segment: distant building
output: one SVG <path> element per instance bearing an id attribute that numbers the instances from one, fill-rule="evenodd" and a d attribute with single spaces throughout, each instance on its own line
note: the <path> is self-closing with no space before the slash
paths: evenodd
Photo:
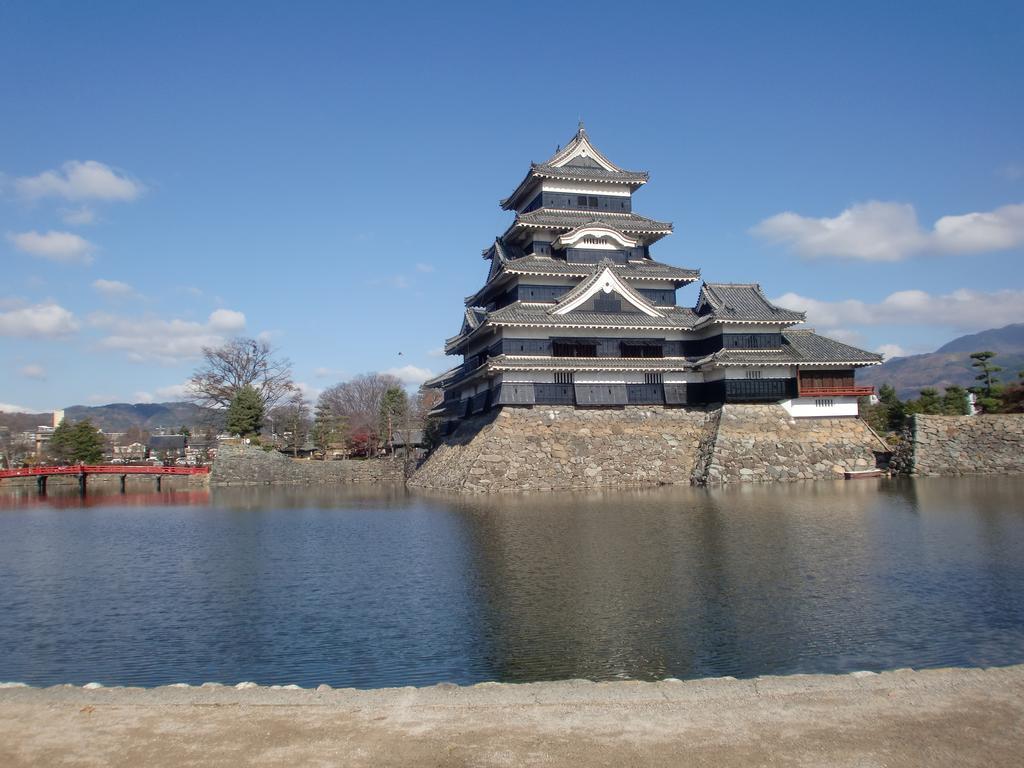
<path id="1" fill-rule="evenodd" d="M 145 458 L 147 450 L 147 446 L 137 441 L 127 445 L 114 445 L 112 451 L 113 457 L 125 461 L 140 461 Z"/>
<path id="2" fill-rule="evenodd" d="M 407 457 L 412 456 L 419 458 L 425 454 L 426 443 L 424 430 L 420 429 L 399 429 L 394 431 L 391 441 L 395 454 Z"/>
<path id="3" fill-rule="evenodd" d="M 175 459 L 185 455 L 186 439 L 184 435 L 154 435 L 149 438 L 147 446 L 150 457 L 154 457 L 162 459 Z"/>
<path id="4" fill-rule="evenodd" d="M 500 205 L 516 215 L 510 227 L 482 252 L 489 268 L 485 285 L 466 299 L 459 333 L 445 342 L 445 353 L 463 358 L 460 364 L 426 383 L 443 391 L 443 401 L 434 411 L 449 432 L 460 420 L 498 406 L 555 406 L 698 405 L 727 402 L 779 402 L 794 417 L 857 415 L 857 396 L 871 394 L 872 388 L 855 386 L 854 369 L 882 362 L 880 356 L 794 326 L 804 323 L 804 314 L 772 304 L 756 283 L 703 283 L 693 307 L 677 305 L 677 291 L 700 279 L 699 271 L 654 261 L 651 246 L 674 230 L 672 226 L 634 213 L 632 195 L 649 180 L 646 172 L 623 170 L 595 149 L 582 125 L 569 143 L 544 163 L 532 164 L 524 179 Z"/>

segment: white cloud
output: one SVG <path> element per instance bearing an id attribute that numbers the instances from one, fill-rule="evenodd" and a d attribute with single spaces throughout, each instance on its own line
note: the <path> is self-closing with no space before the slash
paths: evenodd
<path id="1" fill-rule="evenodd" d="M 336 380 L 340 380 L 345 379 L 348 375 L 343 369 L 324 367 L 318 367 L 313 370 L 313 374 L 315 378 L 333 378 Z"/>
<path id="2" fill-rule="evenodd" d="M 74 226 L 79 226 L 91 224 L 95 222 L 95 212 L 89 208 L 84 206 L 77 209 L 66 209 L 61 211 L 62 219 L 65 223 Z"/>
<path id="3" fill-rule="evenodd" d="M 855 330 L 840 328 L 833 328 L 829 330 L 829 336 L 844 343 L 855 345 L 861 345 L 864 341 L 864 335 Z"/>
<path id="4" fill-rule="evenodd" d="M 135 317 L 96 313 L 90 316 L 90 324 L 109 333 L 99 341 L 101 347 L 125 352 L 130 360 L 137 362 L 153 361 L 166 364 L 173 364 L 200 357 L 203 346 L 216 347 L 225 343 L 230 336 L 244 330 L 246 320 L 243 313 L 226 309 L 218 309 L 212 313 L 205 323 L 178 319 L 166 320 L 149 317 Z"/>
<path id="5" fill-rule="evenodd" d="M 91 254 L 95 247 L 89 241 L 74 233 L 55 231 L 40 233 L 34 230 L 23 233 L 8 233 L 7 238 L 17 249 L 35 256 L 62 263 L 74 263 L 89 264 L 93 260 Z"/>
<path id="6" fill-rule="evenodd" d="M 444 348 L 442 347 L 431 348 L 427 353 L 429 357 L 440 358 L 445 356 Z"/>
<path id="7" fill-rule="evenodd" d="M 19 370 L 19 372 L 23 377 L 38 380 L 46 380 L 46 372 L 43 366 L 36 364 L 28 364 L 23 366 Z"/>
<path id="8" fill-rule="evenodd" d="M 60 170 L 49 170 L 33 177 L 22 177 L 15 180 L 15 188 L 21 196 L 30 199 L 37 199 L 45 197 L 59 197 L 70 200 L 131 201 L 140 196 L 145 189 L 142 184 L 100 162 L 94 161 L 70 161 L 63 164 Z"/>
<path id="9" fill-rule="evenodd" d="M 1024 164 L 1016 163 L 1009 163 L 997 169 L 996 174 L 1009 181 L 1018 181 L 1024 178 Z"/>
<path id="10" fill-rule="evenodd" d="M 190 385 L 186 382 L 179 384 L 173 384 L 158 388 L 153 392 L 142 391 L 134 393 L 134 402 L 150 403 L 157 402 L 172 402 L 190 400 Z"/>
<path id="11" fill-rule="evenodd" d="M 418 272 L 425 273 L 431 273 L 435 271 L 435 267 L 433 265 L 425 263 L 416 263 L 415 267 Z"/>
<path id="12" fill-rule="evenodd" d="M 9 413 L 35 413 L 39 412 L 34 409 L 18 405 L 6 403 L 0 403 L 0 412 Z"/>
<path id="13" fill-rule="evenodd" d="M 53 302 L 48 302 L 14 309 L 0 313 L 0 335 L 4 336 L 28 338 L 34 337 L 53 338 L 67 336 L 77 331 L 81 325 L 70 311 Z"/>
<path id="14" fill-rule="evenodd" d="M 411 284 L 409 280 L 405 275 L 399 274 L 369 280 L 368 284 L 372 286 L 380 286 L 382 285 L 402 290 L 409 288 Z"/>
<path id="15" fill-rule="evenodd" d="M 410 364 L 405 366 L 387 369 L 383 373 L 394 376 L 407 386 L 418 386 L 428 379 L 434 376 L 434 373 L 428 369 L 419 367 Z"/>
<path id="16" fill-rule="evenodd" d="M 1024 243 L 1024 204 L 1003 206 L 991 212 L 942 217 L 935 224 L 931 239 L 934 247 L 945 252 L 966 254 L 1011 249 Z"/>
<path id="17" fill-rule="evenodd" d="M 897 344 L 893 344 L 882 344 L 875 349 L 875 352 L 882 354 L 886 360 L 898 357 L 906 356 L 908 354 L 903 347 Z"/>
<path id="18" fill-rule="evenodd" d="M 322 392 L 324 388 L 317 387 L 301 381 L 299 382 L 295 382 L 295 385 L 305 400 L 311 403 L 314 403 Z"/>
<path id="19" fill-rule="evenodd" d="M 241 331 L 245 328 L 246 320 L 245 316 L 242 312 L 226 309 L 217 309 L 209 315 L 209 328 L 229 333 Z"/>
<path id="20" fill-rule="evenodd" d="M 129 284 L 114 280 L 98 279 L 92 282 L 92 286 L 95 290 L 104 295 L 110 297 L 124 297 L 133 295 L 135 291 Z"/>
<path id="21" fill-rule="evenodd" d="M 812 218 L 789 212 L 781 213 L 764 220 L 751 230 L 754 235 L 773 242 L 786 244 L 800 255 L 808 258 L 832 257 L 879 261 L 897 261 L 922 253 L 971 254 L 1005 250 L 1024 245 L 1024 204 L 1005 205 L 993 211 L 947 216 L 938 219 L 930 231 L 921 229 L 914 206 L 903 203 L 871 201 L 854 205 L 834 217 Z"/>
<path id="22" fill-rule="evenodd" d="M 984 292 L 967 289 L 959 289 L 948 294 L 936 295 L 919 290 L 907 290 L 894 292 L 876 304 L 858 300 L 822 301 L 790 292 L 772 300 L 777 304 L 792 309 L 806 311 L 808 324 L 824 328 L 844 328 L 850 326 L 907 325 L 940 326 L 966 331 L 987 329 L 1024 321 L 1024 290 L 1009 289 L 990 292 Z"/>

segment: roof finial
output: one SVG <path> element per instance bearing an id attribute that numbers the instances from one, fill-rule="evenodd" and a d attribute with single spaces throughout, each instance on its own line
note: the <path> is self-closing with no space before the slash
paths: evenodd
<path id="1" fill-rule="evenodd" d="M 579 117 L 578 126 L 578 132 L 581 133 L 586 133 L 584 123 L 581 116 Z"/>

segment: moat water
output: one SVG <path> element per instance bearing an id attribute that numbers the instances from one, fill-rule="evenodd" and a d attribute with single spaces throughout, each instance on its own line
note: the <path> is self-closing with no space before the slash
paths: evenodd
<path id="1" fill-rule="evenodd" d="M 0 495 L 0 679 L 44 685 L 67 682 L 149 686 L 207 681 L 364 687 L 585 678 L 600 680 L 825 672 L 1024 663 L 1024 477 L 806 483 L 718 490 L 683 488 L 491 498 L 413 495 L 398 489 L 231 489 L 133 497 Z"/>

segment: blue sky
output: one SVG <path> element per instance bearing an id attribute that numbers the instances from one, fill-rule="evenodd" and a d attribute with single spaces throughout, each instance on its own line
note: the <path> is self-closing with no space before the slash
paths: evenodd
<path id="1" fill-rule="evenodd" d="M 310 394 L 360 371 L 394 370 L 412 384 L 453 364 L 437 354 L 444 338 L 458 332 L 463 297 L 480 287 L 487 270 L 479 254 L 511 221 L 496 203 L 517 185 L 531 160 L 542 161 L 571 137 L 581 116 L 594 143 L 624 168 L 650 170 L 652 181 L 635 195 L 635 210 L 677 226 L 653 251 L 658 260 L 701 270 L 708 281 L 760 282 L 768 295 L 809 311 L 809 325 L 870 349 L 907 353 L 927 351 L 962 333 L 1024 320 L 1024 7 L 1017 3 L 435 3 L 70 3 L 35 0 L 0 3 L 0 404 L 42 410 L 82 403 L 175 399 L 196 364 L 199 349 L 234 335 L 266 335 L 294 364 L 295 375 Z M 680 303 L 693 303 L 697 287 L 680 291 Z"/>

